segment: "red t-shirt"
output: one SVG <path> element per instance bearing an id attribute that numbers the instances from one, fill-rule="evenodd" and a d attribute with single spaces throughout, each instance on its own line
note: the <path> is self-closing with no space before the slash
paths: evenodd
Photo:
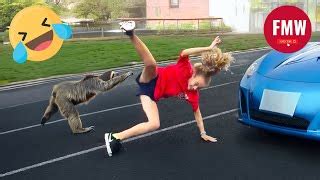
<path id="1" fill-rule="evenodd" d="M 188 90 L 188 81 L 191 77 L 193 73 L 193 68 L 188 56 L 182 57 L 181 53 L 177 63 L 173 65 L 171 65 L 164 67 L 158 67 L 157 69 L 158 77 L 155 88 L 154 97 L 156 101 L 160 100 L 162 98 L 173 97 L 177 97 L 186 100 L 192 107 L 193 111 L 197 110 L 199 106 L 199 90 Z"/>

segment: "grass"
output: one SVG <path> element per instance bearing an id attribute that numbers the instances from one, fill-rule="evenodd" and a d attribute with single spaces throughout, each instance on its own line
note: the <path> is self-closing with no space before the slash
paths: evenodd
<path id="1" fill-rule="evenodd" d="M 5 84 L 18 81 L 27 80 L 57 75 L 85 72 L 115 67 L 124 66 L 133 61 L 140 61 L 138 56 L 128 39 L 119 39 L 115 40 L 96 40 L 68 41 L 64 43 L 60 51 L 52 58 L 46 61 L 38 62 L 27 61 L 27 63 L 21 65 L 14 62 L 12 58 L 12 47 L 9 45 L 0 45 L 0 84 Z M 153 54 L 158 61 L 178 58 L 177 57 L 180 51 L 185 48 L 200 46 L 208 46 L 214 37 L 211 35 L 196 36 L 189 35 L 187 36 L 146 36 L 142 38 Z M 240 35 L 222 35 L 223 43 L 220 47 L 223 51 L 243 50 L 252 48 L 263 47 L 267 45 L 262 34 Z M 313 37 L 318 39 L 319 35 L 317 37 Z"/>

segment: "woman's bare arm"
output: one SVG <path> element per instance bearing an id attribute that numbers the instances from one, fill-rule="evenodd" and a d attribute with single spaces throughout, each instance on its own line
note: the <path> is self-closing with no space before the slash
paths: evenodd
<path id="1" fill-rule="evenodd" d="M 217 139 L 206 134 L 206 132 L 204 126 L 203 120 L 200 109 L 198 107 L 197 111 L 194 112 L 195 119 L 197 123 L 197 125 L 199 129 L 201 137 L 203 140 L 211 142 L 217 142 Z"/>
<path id="2" fill-rule="evenodd" d="M 222 42 L 218 35 L 213 41 L 210 46 L 206 47 L 198 47 L 186 49 L 182 51 L 181 56 L 197 55 L 203 52 L 211 50 L 217 45 Z"/>

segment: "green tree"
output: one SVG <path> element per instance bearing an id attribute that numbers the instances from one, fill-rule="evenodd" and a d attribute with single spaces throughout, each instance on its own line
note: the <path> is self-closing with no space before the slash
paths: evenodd
<path id="1" fill-rule="evenodd" d="M 77 5 L 74 10 L 75 13 L 80 17 L 88 18 L 92 18 L 96 20 L 103 20 L 103 21 L 111 19 L 115 19 L 122 16 L 126 13 L 125 8 L 126 1 L 122 0 L 91 0 L 89 1 L 85 0 L 81 0 Z"/>
<path id="2" fill-rule="evenodd" d="M 111 12 L 111 18 L 114 19 L 125 16 L 127 13 L 127 11 L 125 7 L 126 7 L 127 3 L 125 0 L 107 0 L 108 6 L 112 11 Z"/>
<path id="3" fill-rule="evenodd" d="M 110 17 L 111 13 L 107 3 L 106 0 L 91 0 L 89 1 L 83 0 L 77 4 L 74 10 L 75 13 L 80 17 L 88 18 L 92 18 L 98 20 L 108 20 Z"/>
<path id="4" fill-rule="evenodd" d="M 0 2 L 0 32 L 2 29 L 2 31 L 7 27 L 5 26 L 9 26 L 12 19 L 15 15 L 17 13 L 26 6 L 23 5 L 25 4 L 19 3 L 8 3 Z"/>
<path id="5" fill-rule="evenodd" d="M 146 17 L 146 0 L 125 0 L 127 1 L 125 7 L 126 15 L 124 16 L 129 17 L 138 17 L 136 18 Z"/>
<path id="6" fill-rule="evenodd" d="M 49 6 L 55 13 L 56 13 L 60 15 L 65 13 L 69 10 L 65 7 L 64 8 L 64 4 L 58 3 L 60 4 L 56 4 L 52 2 L 48 2 L 43 5 Z"/>
<path id="7" fill-rule="evenodd" d="M 7 27 L 5 26 L 9 26 L 11 21 L 16 14 L 21 10 L 26 7 L 33 5 L 46 5 L 50 7 L 55 11 L 58 13 L 63 9 L 57 5 L 48 3 L 45 2 L 47 1 L 41 0 L 0 0 L 0 31 L 2 31 Z"/>

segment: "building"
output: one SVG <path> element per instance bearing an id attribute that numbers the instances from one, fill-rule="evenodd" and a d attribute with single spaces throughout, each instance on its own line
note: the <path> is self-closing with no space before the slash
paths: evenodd
<path id="1" fill-rule="evenodd" d="M 208 18 L 209 16 L 209 0 L 146 0 L 146 17 L 150 19 L 155 18 L 163 18 L 167 19 L 174 18 L 180 19 L 193 18 Z"/>
<path id="2" fill-rule="evenodd" d="M 249 30 L 249 23 L 250 5 L 249 0 L 230 0 L 226 1 L 218 0 L 209 0 L 209 15 L 213 17 L 222 17 L 223 19 L 224 24 L 231 27 L 233 31 L 242 32 L 248 32 Z"/>
<path id="3" fill-rule="evenodd" d="M 304 10 L 308 15 L 311 21 L 313 31 L 319 31 L 320 27 L 320 0 L 146 0 L 146 18 L 174 18 L 178 19 L 193 18 L 222 17 L 224 24 L 231 27 L 234 32 L 256 32 L 260 33 L 263 32 L 263 28 L 264 22 L 268 14 L 275 8 L 284 5 L 291 5 L 296 6 Z"/>
<path id="4" fill-rule="evenodd" d="M 274 9 L 280 6 L 285 5 L 290 5 L 298 7 L 303 10 L 309 16 L 312 26 L 313 31 L 319 31 L 320 13 L 320 0 L 230 0 L 226 1 L 218 0 L 210 0 L 209 4 L 210 8 L 210 16 L 219 16 L 223 18 L 226 25 L 231 26 L 234 31 L 243 32 L 263 32 L 264 21 L 270 12 Z"/>

